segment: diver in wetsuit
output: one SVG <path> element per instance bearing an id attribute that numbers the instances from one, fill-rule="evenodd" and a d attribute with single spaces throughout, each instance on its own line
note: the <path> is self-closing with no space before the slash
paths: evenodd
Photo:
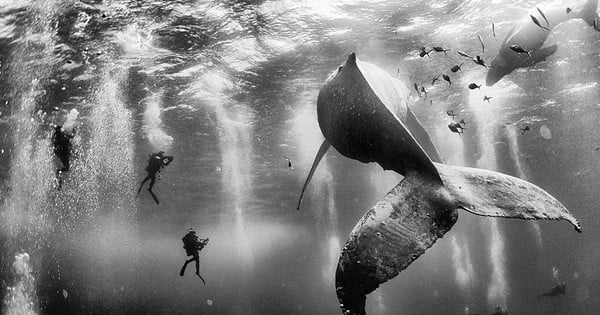
<path id="1" fill-rule="evenodd" d="M 70 134 L 65 132 L 60 125 L 55 125 L 54 132 L 52 141 L 55 155 L 61 160 L 62 168 L 57 169 L 56 174 L 58 179 L 59 189 L 62 185 L 62 173 L 68 172 L 70 168 L 70 164 L 69 160 L 71 153 L 72 146 L 71 141 L 75 134 L 75 130 L 74 128 Z"/>
<path id="2" fill-rule="evenodd" d="M 180 272 L 180 276 L 183 276 L 186 268 L 189 263 L 195 260 L 196 273 L 205 284 L 205 281 L 199 273 L 199 252 L 207 245 L 209 240 L 208 238 L 199 240 L 198 237 L 193 229 L 189 229 L 191 230 L 182 238 L 184 245 L 183 247 L 186 251 L 186 256 L 193 256 L 188 260 L 186 260 Z"/>
<path id="3" fill-rule="evenodd" d="M 160 172 L 162 168 L 170 164 L 173 160 L 173 156 L 165 156 L 163 151 L 159 151 L 158 153 L 154 153 L 149 155 L 148 166 L 145 168 L 148 174 L 141 183 L 138 190 L 138 194 L 140 193 L 143 186 L 149 179 L 150 183 L 148 190 L 153 198 L 158 205 L 159 201 L 157 197 L 153 192 L 152 189 L 156 179 L 156 173 Z"/>
<path id="4" fill-rule="evenodd" d="M 546 292 L 543 293 L 536 298 L 540 299 L 543 298 L 545 296 L 549 297 L 553 297 L 567 293 L 566 292 L 566 283 L 564 282 L 560 282 L 562 283 L 559 283 L 550 290 Z"/>

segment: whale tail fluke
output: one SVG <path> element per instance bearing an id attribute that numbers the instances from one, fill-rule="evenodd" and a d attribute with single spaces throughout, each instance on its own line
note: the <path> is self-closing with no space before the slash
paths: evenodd
<path id="1" fill-rule="evenodd" d="M 366 295 L 377 289 L 379 285 L 395 277 L 419 257 L 440 238 L 451 229 L 458 217 L 458 210 L 462 209 L 477 215 L 532 220 L 544 219 L 557 220 L 566 220 L 574 226 L 577 232 L 581 232 L 580 224 L 561 203 L 541 188 L 526 181 L 494 171 L 434 163 L 438 171 L 443 183 L 433 180 L 416 173 L 408 173 L 403 180 L 370 209 L 365 214 L 352 230 L 343 248 L 336 271 L 336 291 L 340 305 L 344 314 L 365 314 Z"/>
<path id="2" fill-rule="evenodd" d="M 451 209 L 448 204 L 440 203 L 439 191 L 444 189 L 440 182 L 427 179 L 411 172 L 367 212 L 353 229 L 341 253 L 336 272 L 336 291 L 343 314 L 351 314 L 360 315 L 365 314 L 366 295 L 378 288 L 383 283 L 395 277 L 421 255 L 449 230 L 457 220 L 457 211 Z"/>
<path id="3" fill-rule="evenodd" d="M 538 186 L 518 178 L 497 172 L 482 169 L 454 166 L 435 163 L 441 178 L 457 206 L 462 209 L 477 215 L 496 217 L 515 218 L 529 220 L 565 220 L 572 224 L 577 232 L 582 232 L 581 227 L 577 219 L 556 199 Z"/>
<path id="4" fill-rule="evenodd" d="M 598 1 L 599 0 L 588 0 L 584 5 L 580 12 L 581 16 L 582 19 L 589 25 L 593 27 L 598 31 L 600 31 L 600 25 L 598 25 L 600 22 L 600 18 L 597 13 Z"/>

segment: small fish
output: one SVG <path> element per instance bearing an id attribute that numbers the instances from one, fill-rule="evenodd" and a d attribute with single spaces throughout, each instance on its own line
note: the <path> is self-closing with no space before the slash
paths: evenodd
<path id="1" fill-rule="evenodd" d="M 567 7 L 566 9 L 566 13 L 568 14 L 573 10 L 571 8 Z"/>
<path id="2" fill-rule="evenodd" d="M 454 73 L 460 70 L 461 70 L 461 66 L 464 64 L 462 62 L 460 65 L 456 65 L 451 68 L 451 71 Z"/>
<path id="3" fill-rule="evenodd" d="M 487 68 L 488 67 L 485 63 L 483 59 L 478 55 L 477 54 L 476 58 L 471 59 L 477 64 Z"/>
<path id="4" fill-rule="evenodd" d="M 536 7 L 537 10 L 544 19 L 548 27 L 550 26 L 549 23 L 549 22 L 545 15 L 540 9 Z"/>
<path id="5" fill-rule="evenodd" d="M 521 47 L 522 46 L 516 45 L 510 45 L 510 47 L 509 48 L 515 52 L 520 53 L 525 53 L 531 56 L 531 54 L 535 49 L 530 50 L 528 51 Z"/>
<path id="6" fill-rule="evenodd" d="M 539 22 L 537 18 L 532 15 L 530 15 L 531 18 L 534 23 L 535 24 L 539 27 L 547 31 L 551 31 L 550 30 L 548 27 L 542 26 Z"/>
<path id="7" fill-rule="evenodd" d="M 287 160 L 288 164 L 288 168 L 290 168 L 291 170 L 292 166 L 292 163 L 290 159 L 286 157 L 284 158 Z"/>
<path id="8" fill-rule="evenodd" d="M 472 83 L 468 85 L 468 88 L 472 90 L 477 89 L 479 89 L 481 85 L 478 85 L 474 83 Z"/>
<path id="9" fill-rule="evenodd" d="M 442 75 L 442 76 L 444 80 L 448 82 L 450 86 L 452 84 L 449 76 L 445 74 Z"/>
<path id="10" fill-rule="evenodd" d="M 524 133 L 530 130 L 531 128 L 529 126 L 525 126 L 525 127 L 520 128 L 521 132 L 521 136 L 522 135 L 526 134 Z"/>
<path id="11" fill-rule="evenodd" d="M 482 47 L 482 55 L 485 51 L 485 48 L 484 43 L 480 35 L 478 33 L 478 38 Z"/>
<path id="12" fill-rule="evenodd" d="M 432 83 L 430 84 L 433 86 L 437 80 L 438 82 L 439 80 L 440 75 L 438 75 L 432 79 Z"/>
<path id="13" fill-rule="evenodd" d="M 424 57 L 426 54 L 429 58 L 430 57 L 429 54 L 432 50 L 426 50 L 426 47 L 423 46 L 419 49 L 421 49 L 419 55 L 420 57 Z"/>
<path id="14" fill-rule="evenodd" d="M 493 38 L 494 37 L 495 38 L 496 37 L 495 30 L 495 25 L 493 21 L 491 25 L 492 25 Z"/>
<path id="15" fill-rule="evenodd" d="M 473 57 L 464 52 L 459 50 L 460 51 L 457 51 L 458 54 L 464 57 L 471 58 Z"/>
<path id="16" fill-rule="evenodd" d="M 453 122 L 448 125 L 448 126 L 451 131 L 451 132 L 458 133 L 459 135 L 463 133 L 465 129 L 461 125 L 461 124 L 457 122 Z"/>
<path id="17" fill-rule="evenodd" d="M 459 124 L 466 125 L 466 121 L 465 123 L 464 119 L 462 119 L 458 122 L 461 123 Z"/>
<path id="18" fill-rule="evenodd" d="M 423 86 L 421 86 L 420 90 L 423 95 L 424 93 L 424 97 L 427 98 L 427 92 Z"/>
<path id="19" fill-rule="evenodd" d="M 483 101 L 487 101 L 489 103 L 491 102 L 489 100 L 493 98 L 494 97 L 489 97 L 486 95 L 484 95 Z"/>
<path id="20" fill-rule="evenodd" d="M 450 49 L 445 49 L 442 47 L 436 46 L 438 47 L 433 47 L 433 50 L 437 52 L 444 52 L 447 56 L 447 51 L 450 51 Z"/>
<path id="21" fill-rule="evenodd" d="M 417 92 L 418 93 L 420 94 L 419 88 L 417 84 L 418 83 L 414 83 L 414 88 Z"/>
<path id="22" fill-rule="evenodd" d="M 446 113 L 447 115 L 452 117 L 454 119 L 455 116 L 457 116 L 454 112 L 453 110 L 447 110 Z"/>
<path id="23" fill-rule="evenodd" d="M 430 106 L 434 105 L 433 104 L 432 100 L 430 100 Z"/>

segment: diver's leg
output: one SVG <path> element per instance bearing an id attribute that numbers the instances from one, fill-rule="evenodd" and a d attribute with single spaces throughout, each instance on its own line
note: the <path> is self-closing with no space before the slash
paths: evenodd
<path id="1" fill-rule="evenodd" d="M 62 172 L 66 172 L 69 171 L 70 167 L 69 159 L 69 155 L 62 155 L 60 158 L 63 165 L 63 168 L 61 170 Z"/>
<path id="2" fill-rule="evenodd" d="M 188 264 L 188 263 L 192 261 L 192 259 L 188 260 L 186 260 L 180 272 L 180 276 L 184 276 L 184 273 L 186 268 Z"/>
<path id="3" fill-rule="evenodd" d="M 160 202 L 158 198 L 154 193 L 152 190 L 148 189 L 149 192 L 154 200 L 156 204 L 160 204 Z"/>
<path id="4" fill-rule="evenodd" d="M 62 186 L 63 179 L 62 177 L 64 172 L 68 171 L 69 167 L 68 162 L 68 157 L 67 157 L 63 154 L 59 155 L 58 156 L 58 157 L 62 165 L 62 168 L 58 168 L 56 172 L 56 177 L 58 181 L 58 190 L 60 190 Z"/>
<path id="5" fill-rule="evenodd" d="M 62 187 L 63 180 L 62 178 L 62 174 L 60 170 L 58 170 L 57 173 L 58 184 L 58 188 L 56 189 L 60 190 Z"/>
<path id="6" fill-rule="evenodd" d="M 203 277 L 200 275 L 199 270 L 199 254 L 197 253 L 195 253 L 193 259 L 194 261 L 195 259 L 196 269 L 196 274 L 201 280 L 205 285 L 206 283 Z"/>
<path id="7" fill-rule="evenodd" d="M 152 190 L 154 184 L 156 179 L 156 173 L 151 173 L 153 174 L 149 174 L 150 178 L 150 182 L 148 190 L 150 193 L 152 197 L 156 203 L 156 204 L 160 204 L 159 200 Z"/>
<path id="8" fill-rule="evenodd" d="M 140 193 L 142 188 L 146 181 L 147 182 L 149 179 L 150 181 L 150 175 L 147 175 L 141 183 L 139 188 L 138 190 L 138 194 Z"/>
<path id="9" fill-rule="evenodd" d="M 150 178 L 150 182 L 148 190 L 151 191 L 152 191 L 153 185 L 155 184 L 156 178 L 156 173 L 152 173 L 147 176 Z"/>

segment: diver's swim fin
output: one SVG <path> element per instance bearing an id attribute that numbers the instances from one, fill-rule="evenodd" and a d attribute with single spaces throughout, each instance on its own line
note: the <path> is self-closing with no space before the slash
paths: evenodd
<path id="1" fill-rule="evenodd" d="M 206 283 L 202 276 L 198 273 L 196 275 L 200 278 L 203 283 L 206 284 Z"/>
<path id="2" fill-rule="evenodd" d="M 303 186 L 298 202 L 297 209 L 295 210 L 300 210 L 300 205 L 302 201 L 305 191 L 309 183 L 312 178 L 317 167 L 322 158 L 329 148 L 330 147 L 330 143 L 325 139 L 321 145 L 316 155 L 310 170 L 307 178 Z"/>
<path id="3" fill-rule="evenodd" d="M 581 232 L 581 227 L 578 221 L 561 203 L 548 193 L 536 185 L 512 176 L 493 171 L 475 168 L 463 167 L 434 163 L 446 187 L 457 207 L 477 215 L 496 217 L 514 218 L 530 220 L 548 219 L 553 220 L 566 220 L 574 226 L 577 232 Z"/>
<path id="4" fill-rule="evenodd" d="M 152 197 L 156 203 L 156 204 L 160 204 L 159 200 L 155 194 L 154 194 L 152 190 L 148 190 Z"/>

